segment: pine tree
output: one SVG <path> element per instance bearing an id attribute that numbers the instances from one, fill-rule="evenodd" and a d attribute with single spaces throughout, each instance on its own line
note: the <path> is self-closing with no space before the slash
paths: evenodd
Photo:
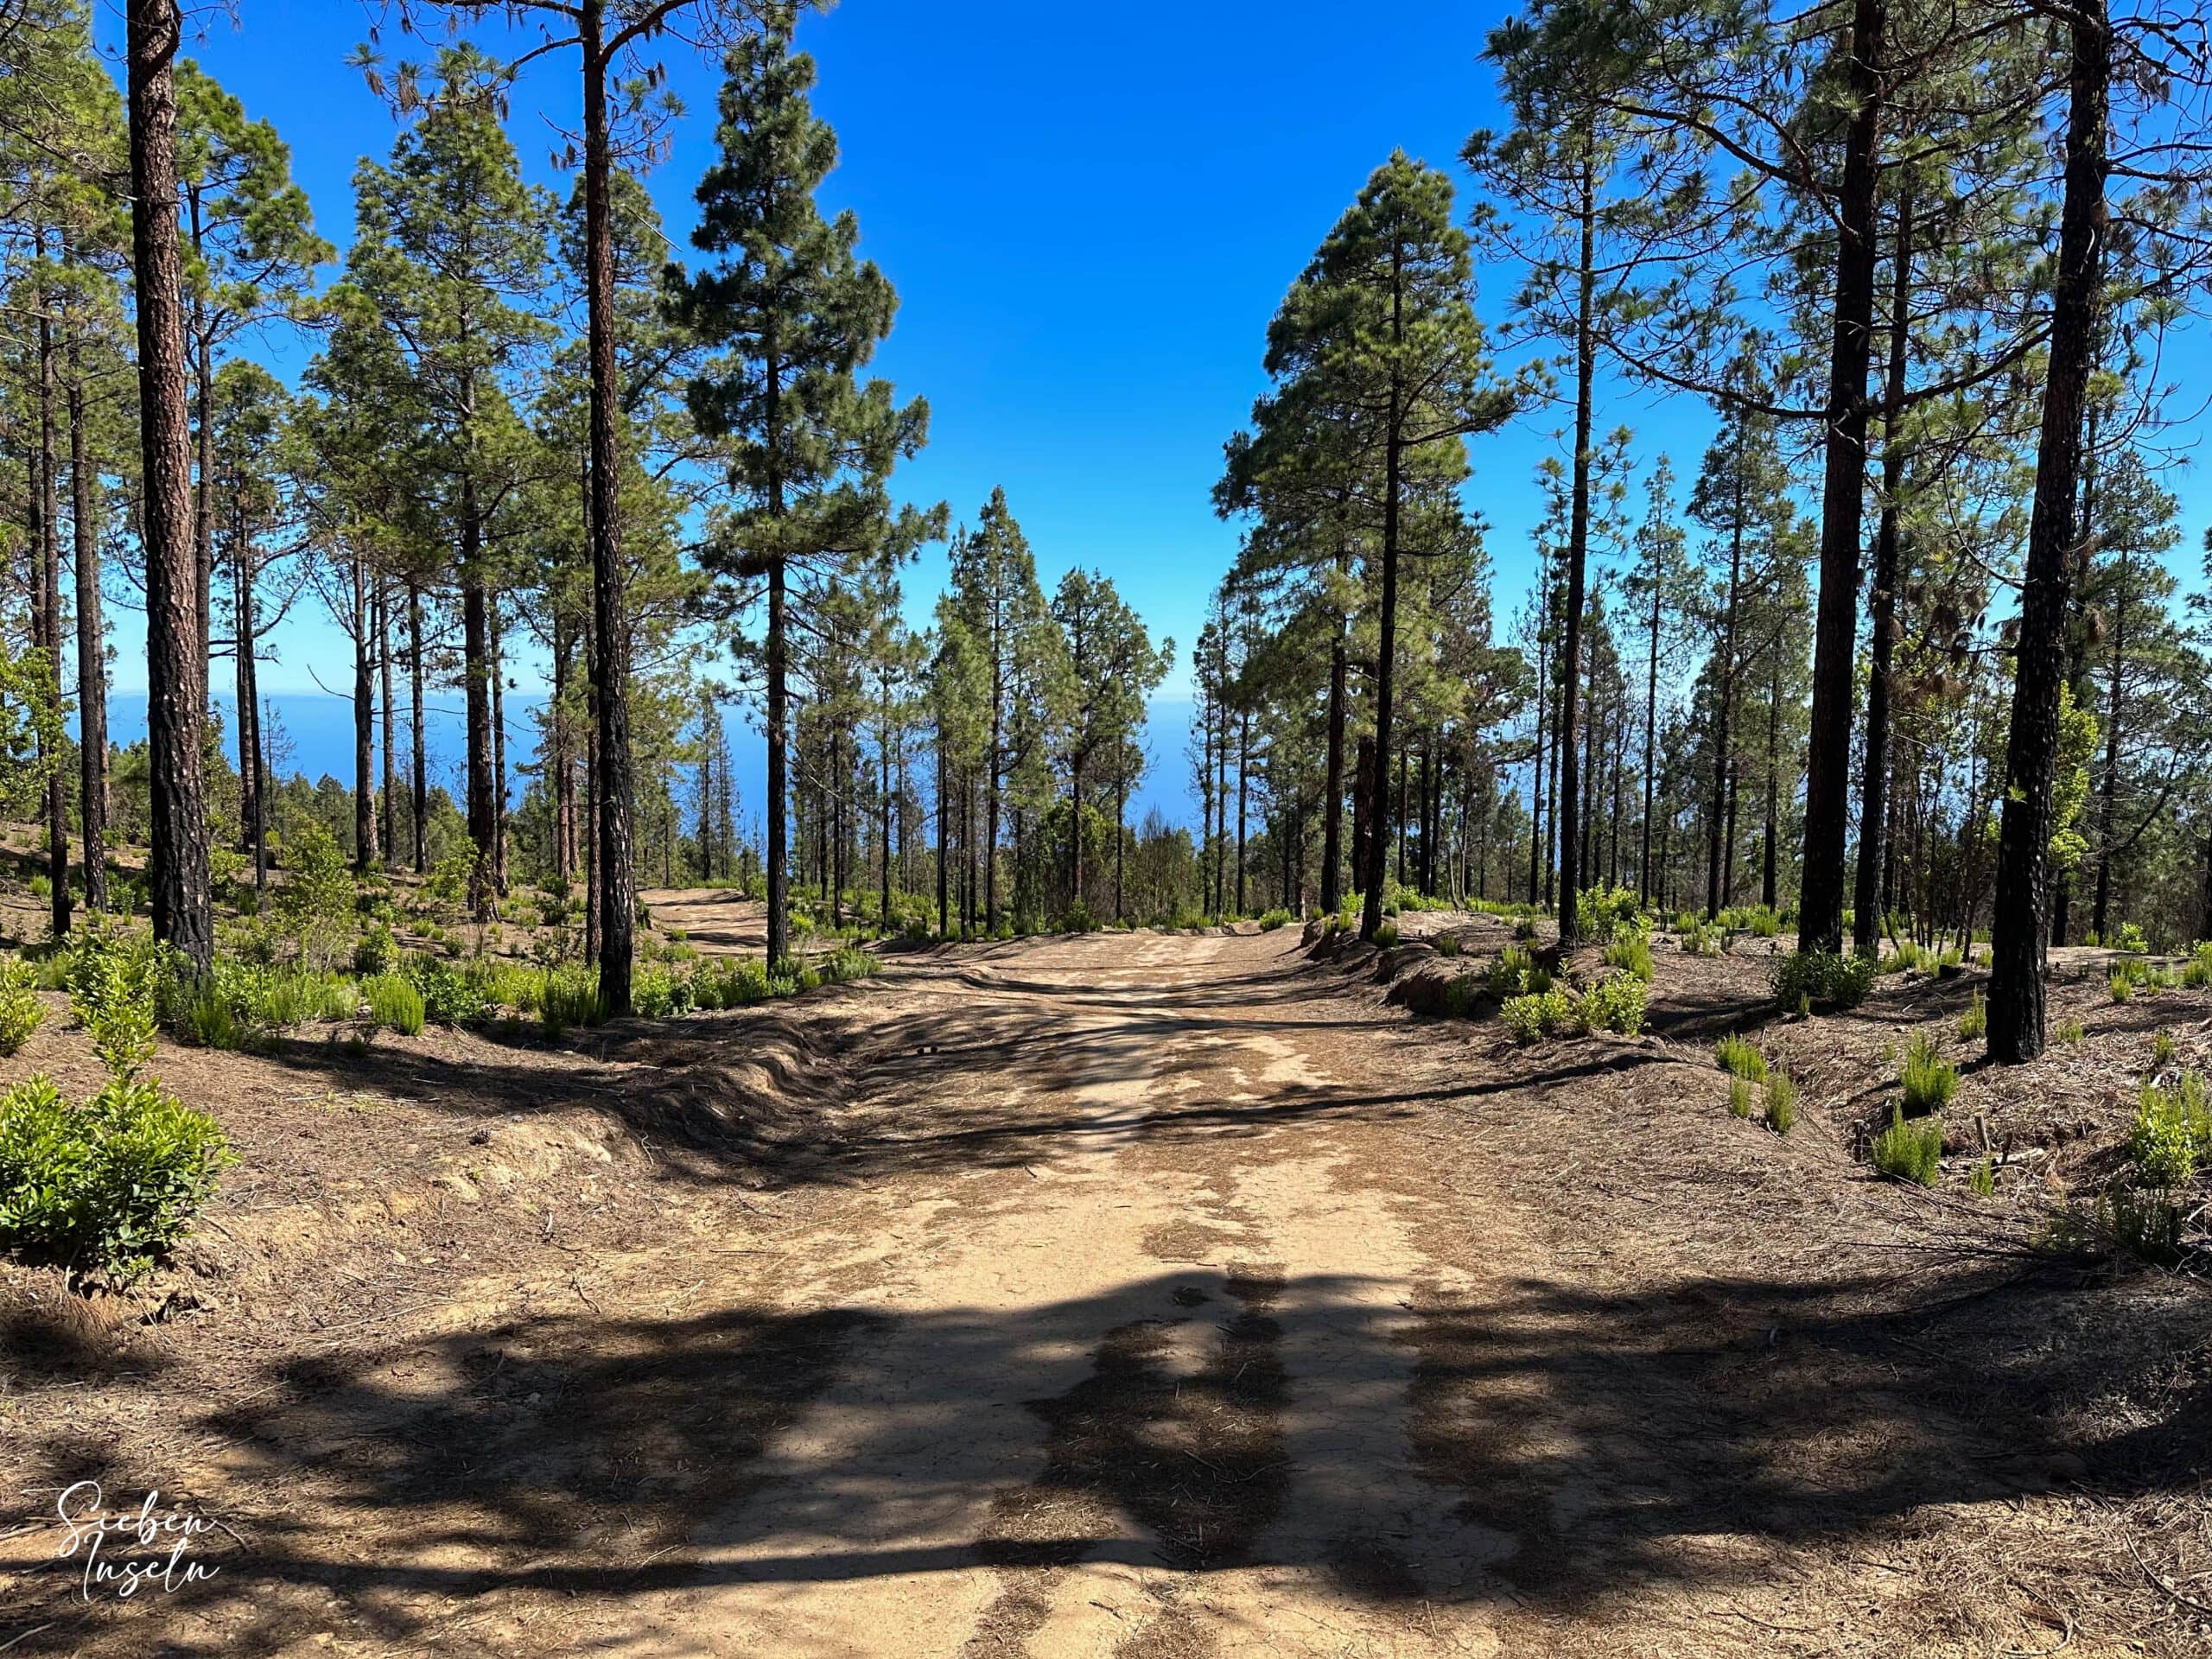
<path id="1" fill-rule="evenodd" d="M 669 275 L 676 311 L 719 356 L 690 387 L 689 405 L 700 431 L 721 443 L 733 501 L 706 556 L 724 577 L 766 585 L 768 932 L 771 959 L 789 954 L 787 828 L 792 587 L 801 598 L 857 560 L 899 558 L 942 527 L 942 514 L 893 509 L 887 489 L 890 471 L 926 442 L 927 406 L 918 399 L 898 404 L 887 381 L 855 378 L 892 327 L 896 296 L 876 266 L 857 259 L 858 221 L 849 212 L 825 220 L 814 195 L 837 158 L 834 132 L 813 116 L 808 96 L 816 78 L 811 59 L 792 51 L 787 17 L 731 49 L 720 105 L 719 157 L 697 189 L 702 215 L 692 243 L 715 260 L 707 270 Z"/>

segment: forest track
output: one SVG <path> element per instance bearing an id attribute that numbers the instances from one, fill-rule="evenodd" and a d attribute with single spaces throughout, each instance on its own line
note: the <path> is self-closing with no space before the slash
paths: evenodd
<path id="1" fill-rule="evenodd" d="M 1951 1213 L 1867 1176 L 1817 1102 L 1787 1140 L 1728 1117 L 1704 1046 L 1606 1036 L 1518 1051 L 1491 1025 L 1408 1019 L 1356 963 L 1310 962 L 1291 931 L 1201 934 L 1114 934 L 939 949 L 893 960 L 878 982 L 784 1009 L 836 1054 L 841 1098 L 815 1144 L 772 1177 L 707 1160 L 671 1166 L 665 1237 L 467 1279 L 359 1332 L 265 1355 L 248 1374 L 187 1363 L 193 1410 L 154 1371 L 154 1421 L 100 1450 L 67 1419 L 41 1435 L 48 1479 L 95 1466 L 181 1494 L 238 1525 L 219 1578 L 171 1599 L 60 1618 L 16 1653 L 624 1655 L 632 1659 L 1211 1659 L 1211 1656 L 1948 1655 L 2202 1652 L 2205 1627 L 2145 1574 L 2184 1583 L 2206 1512 L 2193 1408 L 2159 1422 L 2119 1404 L 2129 1380 L 2204 1353 L 2202 1298 L 2049 1282 L 2001 1260 L 1940 1255 Z M 757 1021 L 610 1030 L 571 1061 L 712 1084 Z M 1660 1014 L 1711 1018 L 1712 969 L 1694 963 Z M 0 1570 L 51 1548 L 34 1532 L 0 1545 Z M 1471 953 L 1505 941 L 1501 925 L 1460 919 Z"/>

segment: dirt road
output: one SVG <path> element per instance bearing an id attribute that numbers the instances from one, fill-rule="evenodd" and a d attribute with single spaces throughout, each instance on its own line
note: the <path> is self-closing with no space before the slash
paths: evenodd
<path id="1" fill-rule="evenodd" d="M 2094 1443 L 2069 1414 L 2101 1388 L 2090 1360 L 2110 1332 L 2016 1265 L 1942 1268 L 1916 1254 L 1942 1227 L 1918 1199 L 1868 1179 L 1816 1109 L 1787 1141 L 1728 1116 L 1701 1040 L 1605 1038 L 1516 1052 L 1490 1026 L 1409 1020 L 1364 980 L 1306 961 L 1289 931 L 1230 936 L 1107 935 L 931 952 L 797 1013 L 836 1054 L 840 1097 L 823 1135 L 764 1185 L 692 1170 L 659 1243 L 575 1258 L 561 1274 L 456 1279 L 437 1307 L 219 1386 L 183 1450 L 155 1438 L 115 1466 L 151 1484 L 184 1458 L 199 1502 L 238 1523 L 223 1576 L 164 1605 L 54 1627 L 21 1651 L 610 1654 L 772 1659 L 1193 1659 L 1198 1656 L 1870 1655 L 2194 1651 L 2202 1630 L 2121 1554 L 2118 1518 L 2186 1505 L 2173 1444 L 2138 1422 Z M 712 1022 L 674 1022 L 652 1037 L 610 1037 L 633 1093 L 730 1038 Z"/>

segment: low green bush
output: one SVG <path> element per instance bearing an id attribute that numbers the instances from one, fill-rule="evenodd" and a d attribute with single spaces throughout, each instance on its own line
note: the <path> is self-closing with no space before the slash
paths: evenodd
<path id="1" fill-rule="evenodd" d="M 423 1031 L 427 1015 L 424 999 L 416 985 L 397 973 L 372 976 L 361 986 L 376 1026 L 405 1035 L 417 1035 Z"/>
<path id="2" fill-rule="evenodd" d="M 1777 1001 L 1785 1008 L 1795 1008 L 1808 1001 L 1813 1006 L 1844 1010 L 1859 1006 L 1872 988 L 1875 965 L 1871 959 L 1847 954 L 1816 950 L 1789 953 L 1779 959 L 1776 972 Z"/>
<path id="3" fill-rule="evenodd" d="M 1379 949 L 1388 950 L 1395 947 L 1400 942 L 1400 931 L 1395 922 L 1386 919 L 1378 925 L 1373 942 Z"/>
<path id="4" fill-rule="evenodd" d="M 1575 1006 L 1564 989 L 1554 988 L 1541 992 L 1509 997 L 1501 1004 L 1501 1018 L 1516 1043 L 1529 1044 L 1543 1036 L 1572 1032 L 1576 1021 Z"/>
<path id="5" fill-rule="evenodd" d="M 1522 994 L 1541 995 L 1552 988 L 1552 976 L 1524 945 L 1510 944 L 1487 970 L 1486 978 L 1490 990 L 1501 1000 Z"/>
<path id="6" fill-rule="evenodd" d="M 151 1079 L 115 1077 L 82 1107 L 67 1104 L 49 1077 L 32 1077 L 0 1095 L 0 1243 L 34 1257 L 126 1276 L 143 1271 L 173 1245 L 213 1191 L 219 1171 L 234 1160 L 214 1121 L 184 1106 Z"/>
<path id="7" fill-rule="evenodd" d="M 702 961 L 694 973 L 691 983 L 696 1006 L 710 1010 L 748 1007 L 766 1001 L 774 994 L 766 965 L 757 961 L 720 958 Z"/>
<path id="8" fill-rule="evenodd" d="M 2148 952 L 2148 944 L 2142 928 L 2135 923 L 2128 922 L 2122 925 L 2113 942 L 2113 948 L 2124 954 L 2139 956 Z"/>
<path id="9" fill-rule="evenodd" d="M 596 1027 L 605 1021 L 606 1013 L 595 969 L 569 968 L 546 970 L 539 1001 L 540 1019 L 548 1035 L 558 1037 L 572 1026 Z"/>
<path id="10" fill-rule="evenodd" d="M 424 953 L 411 953 L 403 959 L 397 971 L 421 995 L 427 1020 L 446 1026 L 461 1026 L 483 1017 L 490 1005 L 483 986 L 461 968 Z"/>
<path id="11" fill-rule="evenodd" d="M 1960 1038 L 1968 1042 L 1980 1040 L 1986 1035 L 1987 1013 L 1986 1000 L 1977 988 L 1972 995 L 1968 1007 L 1961 1015 L 1958 1028 Z"/>
<path id="12" fill-rule="evenodd" d="M 1276 907 L 1265 912 L 1258 919 L 1260 929 L 1264 931 L 1273 931 L 1295 920 L 1292 912 L 1284 907 Z"/>
<path id="13" fill-rule="evenodd" d="M 1769 1073 L 1765 1084 L 1764 1118 L 1768 1127 L 1778 1134 L 1786 1135 L 1793 1128 L 1797 1117 L 1799 1100 L 1798 1091 L 1793 1079 L 1778 1069 Z"/>
<path id="14" fill-rule="evenodd" d="M 1585 990 L 1574 1004 L 1576 1018 L 1587 1028 L 1634 1035 L 1642 1031 L 1648 1009 L 1645 982 L 1630 972 L 1617 972 L 1605 976 Z"/>
<path id="15" fill-rule="evenodd" d="M 1891 1123 L 1875 1138 L 1871 1150 L 1874 1167 L 1886 1176 L 1933 1186 L 1939 1177 L 1942 1133 L 1941 1124 L 1936 1119 L 1910 1120 L 1902 1109 L 1893 1105 Z"/>
<path id="16" fill-rule="evenodd" d="M 17 957 L 0 964 L 0 1057 L 12 1057 L 19 1052 L 44 1020 L 46 1011 L 36 989 L 40 976 L 35 965 Z"/>
<path id="17" fill-rule="evenodd" d="M 1992 1160 L 1985 1155 L 1974 1166 L 1969 1176 L 1968 1183 L 1969 1190 L 1977 1197 L 1993 1197 L 1996 1190 L 1995 1169 Z"/>
<path id="18" fill-rule="evenodd" d="M 2196 943 L 2192 948 L 2190 957 L 2182 972 L 2182 984 L 2190 988 L 2203 988 L 2212 985 L 2212 941 Z"/>
<path id="19" fill-rule="evenodd" d="M 1753 1086 L 1750 1081 L 1740 1076 L 1734 1076 L 1730 1078 L 1728 1109 L 1733 1117 L 1746 1119 L 1751 1116 L 1753 1106 Z"/>
<path id="20" fill-rule="evenodd" d="M 2134 1181 L 2140 1185 L 2172 1189 L 2186 1185 L 2201 1168 L 2212 1162 L 2212 1106 L 2203 1078 L 2195 1072 L 2183 1072 L 2171 1086 L 2145 1085 L 2139 1096 L 2139 1112 L 2128 1143 Z"/>
<path id="21" fill-rule="evenodd" d="M 1654 976 L 1654 963 L 1648 939 L 1640 935 L 1617 938 L 1604 948 L 1603 959 L 1608 965 L 1632 976 L 1640 982 L 1649 982 Z"/>
<path id="22" fill-rule="evenodd" d="M 1747 1039 L 1732 1034 L 1723 1038 L 1715 1046 L 1715 1060 L 1721 1069 L 1751 1084 L 1764 1083 L 1768 1074 L 1768 1064 L 1763 1052 Z"/>
<path id="23" fill-rule="evenodd" d="M 1457 957 L 1461 955 L 1463 948 L 1461 938 L 1458 933 L 1446 933 L 1437 937 L 1436 946 L 1440 955 L 1447 957 Z"/>
<path id="24" fill-rule="evenodd" d="M 112 1077 L 131 1077 L 151 1062 L 166 976 L 162 958 L 151 942 L 111 931 L 97 918 L 79 936 L 71 954 L 68 984 L 73 1014 L 90 1037 L 97 1053 Z"/>
<path id="25" fill-rule="evenodd" d="M 2134 982 L 2132 976 L 2123 971 L 2114 971 L 2108 976 L 2108 990 L 2111 1001 L 2115 1003 L 2126 1003 L 2132 1000 L 2135 988 Z"/>
<path id="26" fill-rule="evenodd" d="M 2153 1067 L 2162 1069 L 2172 1063 L 2177 1054 L 2177 1047 L 2174 1037 L 2170 1030 L 2162 1028 L 2154 1034 L 2152 1048 Z"/>
<path id="27" fill-rule="evenodd" d="M 1933 1039 L 1924 1031 L 1916 1033 L 1904 1055 L 1898 1078 L 1903 1090 L 1903 1115 L 1909 1119 L 1933 1116 L 1949 1105 L 1955 1095 L 1959 1079 L 1956 1066 L 1942 1058 Z"/>

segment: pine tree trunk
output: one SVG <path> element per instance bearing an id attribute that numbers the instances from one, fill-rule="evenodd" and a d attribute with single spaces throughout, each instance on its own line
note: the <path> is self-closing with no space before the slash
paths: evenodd
<path id="1" fill-rule="evenodd" d="M 2082 0 L 2069 22 L 2070 86 L 2059 251 L 2016 659 L 2017 668 L 1997 863 L 1987 1032 L 1989 1054 L 2000 1063 L 2021 1063 L 2039 1056 L 2044 1043 L 2045 887 L 2063 682 L 2066 580 L 2077 531 L 2074 510 L 2093 351 L 2098 283 L 2095 253 L 2105 235 L 2111 36 L 2103 0 Z"/>
<path id="2" fill-rule="evenodd" d="M 1906 456 L 1900 438 L 1902 401 L 1906 390 L 1912 237 L 1910 191 L 1900 197 L 1892 268 L 1890 339 L 1884 403 L 1882 506 L 1878 524 L 1871 602 L 1872 635 L 1860 793 L 1859 853 L 1854 892 L 1853 949 L 1863 957 L 1878 957 L 1883 919 L 1880 880 L 1885 863 L 1891 728 L 1890 711 L 1900 558 L 1899 516 Z"/>
<path id="3" fill-rule="evenodd" d="M 69 378 L 67 408 L 70 431 L 78 696 L 79 713 L 79 805 L 86 906 L 96 913 L 105 913 L 108 906 L 106 855 L 108 746 L 104 621 L 100 589 L 100 556 L 94 503 L 98 483 L 89 455 L 80 348 L 73 333 L 68 346 Z"/>
<path id="4" fill-rule="evenodd" d="M 580 0 L 577 16 L 584 62 L 586 273 L 589 372 L 594 616 L 598 638 L 596 752 L 602 804 L 599 817 L 601 923 L 598 957 L 601 1003 L 611 1015 L 626 1015 L 631 1009 L 635 914 L 632 824 L 634 798 L 629 696 L 631 638 L 619 499 L 620 464 L 614 333 L 614 279 L 610 197 L 611 155 L 607 128 L 607 63 L 603 43 L 604 0 Z M 780 912 L 772 915 L 771 958 L 781 943 Z"/>
<path id="5" fill-rule="evenodd" d="M 1589 526 L 1594 385 L 1595 183 L 1592 161 L 1586 144 L 1580 181 L 1580 246 L 1576 344 L 1576 398 L 1566 604 L 1560 661 L 1561 775 L 1555 809 L 1560 828 L 1561 868 L 1559 902 L 1559 938 L 1565 945 L 1579 942 L 1578 890 L 1584 878 L 1576 815 L 1581 810 L 1576 751 Z"/>
<path id="6" fill-rule="evenodd" d="M 1321 907 L 1332 917 L 1340 910 L 1342 899 L 1342 830 L 1349 664 L 1348 619 L 1339 613 L 1332 635 L 1328 699 L 1321 888 Z M 1339 559 L 1339 574 L 1343 573 L 1345 561 Z"/>
<path id="7" fill-rule="evenodd" d="M 374 696 L 372 606 L 366 569 L 357 557 L 353 567 L 353 607 L 354 824 L 355 843 L 353 866 L 357 875 L 367 876 L 378 859 L 374 780 Z"/>
<path id="8" fill-rule="evenodd" d="M 2124 683 L 2129 571 L 2128 550 L 2124 542 L 2120 544 L 2114 593 L 2114 617 L 2106 727 L 2106 749 L 2099 789 L 2098 861 L 2092 926 L 2099 940 L 2109 943 L 2111 880 L 2124 709 Z"/>
<path id="9" fill-rule="evenodd" d="M 172 72 L 181 32 L 177 0 L 128 0 L 126 39 L 143 492 L 141 518 L 147 575 L 151 894 L 154 938 L 175 947 L 200 976 L 210 971 L 214 944 L 205 809 L 203 738 L 206 716 L 206 657 L 201 647 L 192 513 L 188 393 L 181 301 L 182 276 L 174 206 L 176 197 L 175 109 Z"/>
<path id="10" fill-rule="evenodd" d="M 1727 786 L 1731 764 L 1732 719 L 1737 669 L 1738 620 L 1740 593 L 1745 505 L 1743 483 L 1744 453 L 1739 426 L 1735 470 L 1736 480 L 1729 578 L 1721 651 L 1721 672 L 1717 676 L 1713 809 L 1708 826 L 1707 920 L 1715 919 L 1723 906 L 1723 822 L 1726 813 Z M 1732 846 L 1727 850 L 1732 869 Z"/>
<path id="11" fill-rule="evenodd" d="M 1402 424 L 1408 413 L 1395 366 L 1404 334 L 1403 249 L 1394 242 L 1392 251 L 1391 332 L 1393 366 L 1384 442 L 1384 485 L 1381 552 L 1382 579 L 1379 609 L 1375 706 L 1373 798 L 1370 806 L 1370 840 L 1360 938 L 1373 941 L 1381 926 L 1389 833 L 1383 777 L 1392 752 L 1403 449 Z"/>
<path id="12" fill-rule="evenodd" d="M 428 788 L 424 703 L 424 665 L 422 595 L 419 587 L 410 581 L 408 587 L 408 615 L 410 686 L 410 798 L 412 871 L 419 877 L 428 873 L 427 843 Z"/>
<path id="13" fill-rule="evenodd" d="M 50 295 L 38 293 L 39 499 L 37 503 L 40 624 L 37 632 L 57 711 L 61 706 L 64 688 L 58 517 L 58 469 L 54 410 L 55 359 Z M 58 753 L 41 756 L 48 765 L 45 788 L 49 883 L 49 922 L 54 938 L 67 936 L 70 925 L 67 783 Z"/>
<path id="14" fill-rule="evenodd" d="M 376 579 L 373 627 L 379 685 L 381 750 L 381 804 L 380 846 L 387 868 L 397 862 L 397 829 L 396 811 L 397 734 L 392 665 L 391 591 L 388 579 L 381 571 Z"/>
<path id="15" fill-rule="evenodd" d="M 1835 207 L 1839 238 L 1824 448 L 1825 460 L 1798 948 L 1837 952 L 1842 950 L 1853 683 L 1867 418 L 1866 385 L 1871 359 L 1879 175 L 1877 164 L 1886 59 L 1887 0 L 1853 0 L 1853 42 L 1845 79 L 1852 112 L 1845 128 L 1843 177 Z"/>

